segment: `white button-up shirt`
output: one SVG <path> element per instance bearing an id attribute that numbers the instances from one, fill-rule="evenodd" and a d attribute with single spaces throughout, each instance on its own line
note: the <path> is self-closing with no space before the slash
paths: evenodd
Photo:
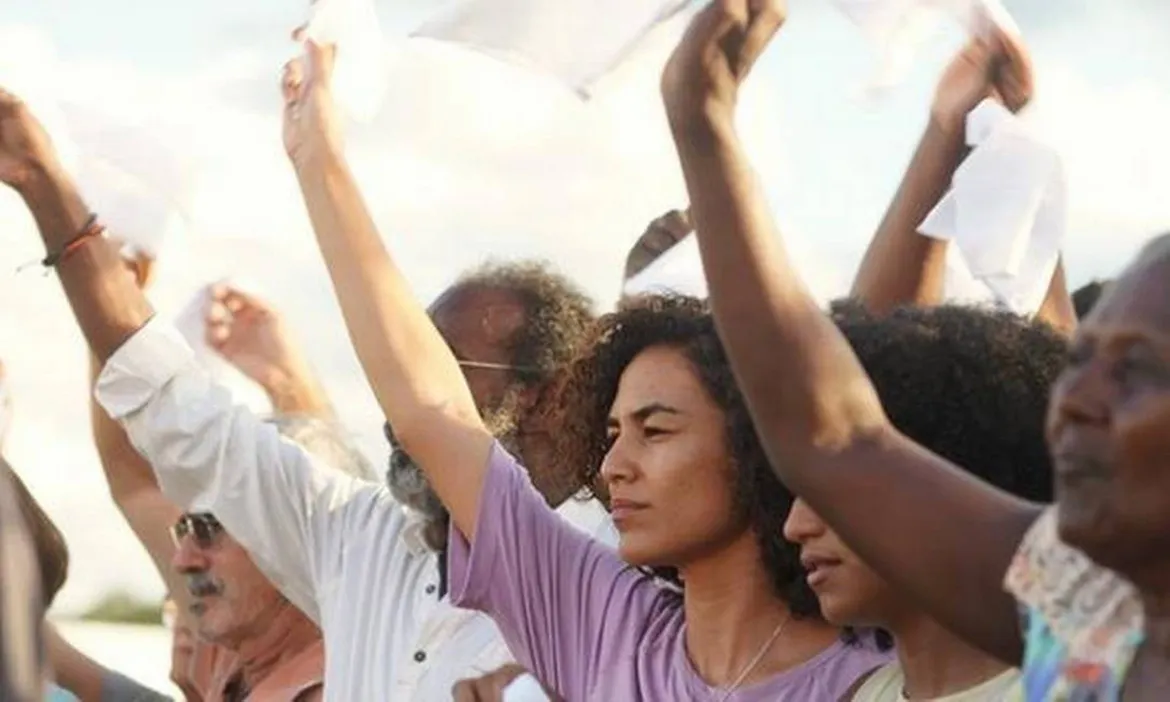
<path id="1" fill-rule="evenodd" d="M 481 675 L 514 660 L 493 621 L 481 613 L 458 609 L 439 597 L 438 556 L 423 545 L 414 522 L 392 498 L 385 486 L 357 479 L 324 465 L 243 407 L 233 406 L 231 396 L 198 365 L 189 346 L 166 324 L 152 320 L 112 355 L 97 382 L 97 400 L 125 429 L 132 443 L 154 468 L 164 494 L 188 510 L 194 504 L 211 511 L 290 601 L 321 625 L 326 649 L 325 699 L 349 702 L 384 700 L 429 702 L 450 699 L 453 684 L 463 678 Z M 577 527 L 612 545 L 617 535 L 599 503 L 569 500 L 561 510 Z"/>

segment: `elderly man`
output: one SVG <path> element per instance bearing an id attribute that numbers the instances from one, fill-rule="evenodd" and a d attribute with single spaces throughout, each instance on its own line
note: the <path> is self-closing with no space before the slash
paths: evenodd
<path id="1" fill-rule="evenodd" d="M 115 502 L 151 556 L 164 579 L 182 617 L 197 636 L 187 670 L 171 672 L 189 688 L 183 694 L 207 701 L 232 699 L 317 701 L 323 697 L 324 647 L 319 626 L 290 602 L 264 574 L 263 569 L 220 524 L 211 505 L 183 510 L 163 496 L 149 463 L 131 446 L 123 430 L 96 406 L 92 413 L 95 442 Z M 224 311 L 225 297 L 239 294 L 218 289 L 210 312 L 215 318 L 208 327 L 209 341 L 231 362 L 262 384 L 279 415 L 298 417 L 276 421 L 283 434 L 310 450 L 329 457 L 336 466 L 362 478 L 371 474 L 362 460 L 320 423 L 307 417 L 327 415 L 329 404 L 278 319 L 256 301 L 244 310 L 231 298 L 240 315 L 233 319 Z M 149 261 L 138 260 L 131 265 L 137 285 L 144 286 L 149 278 Z M 254 370 L 263 363 L 266 373 L 259 377 Z"/>
<path id="2" fill-rule="evenodd" d="M 436 700 L 448 698 L 455 681 L 492 671 L 511 659 L 494 624 L 483 614 L 453 609 L 444 593 L 442 561 L 433 550 L 444 545 L 431 524 L 443 516 L 427 507 L 426 489 L 403 460 L 393 472 L 395 491 L 424 509 L 405 512 L 388 488 L 341 474 L 244 409 L 232 406 L 231 398 L 194 361 L 190 347 L 157 320 L 148 302 L 122 269 L 116 249 L 97 234 L 94 218 L 62 171 L 39 123 L 13 95 L 0 95 L 0 179 L 14 188 L 29 206 L 50 254 L 45 264 L 56 269 L 93 353 L 105 366 L 97 386 L 102 406 L 123 424 L 138 450 L 150 461 L 166 494 L 178 504 L 209 509 L 292 601 L 322 626 L 328 651 L 325 688 L 328 700 Z M 549 467 L 532 476 L 549 501 L 574 511 L 582 529 L 609 533 L 601 506 L 568 499 L 581 486 L 551 468 L 547 425 L 541 410 L 555 372 L 567 362 L 590 319 L 588 301 L 561 278 L 535 266 L 504 266 L 477 272 L 458 283 L 436 302 L 430 313 L 461 360 L 481 412 L 497 423 L 528 465 Z"/>

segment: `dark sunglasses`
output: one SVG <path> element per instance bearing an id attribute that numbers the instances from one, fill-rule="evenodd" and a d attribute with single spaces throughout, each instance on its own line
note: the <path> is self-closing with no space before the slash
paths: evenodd
<path id="1" fill-rule="evenodd" d="M 176 547 L 180 547 L 182 540 L 189 535 L 193 536 L 196 545 L 202 549 L 208 549 L 215 545 L 218 537 L 223 531 L 223 527 L 214 516 L 209 513 L 184 513 L 170 529 L 171 537 Z"/>

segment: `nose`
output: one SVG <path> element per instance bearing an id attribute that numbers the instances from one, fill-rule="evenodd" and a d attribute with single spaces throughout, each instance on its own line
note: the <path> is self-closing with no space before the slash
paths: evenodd
<path id="1" fill-rule="evenodd" d="M 202 550 L 195 545 L 194 540 L 191 536 L 186 536 L 179 541 L 172 559 L 172 565 L 180 574 L 187 574 L 206 570 L 208 566 L 206 556 Z"/>
<path id="2" fill-rule="evenodd" d="M 1067 369 L 1054 385 L 1051 401 L 1050 421 L 1052 430 L 1064 423 L 1099 424 L 1108 422 L 1112 385 L 1105 363 L 1095 359 L 1079 367 Z"/>
<path id="3" fill-rule="evenodd" d="M 620 435 L 613 443 L 603 459 L 600 474 L 607 487 L 619 482 L 630 482 L 638 472 L 638 466 L 622 437 Z"/>
<path id="4" fill-rule="evenodd" d="M 790 542 L 802 544 L 825 533 L 826 526 L 819 516 L 808 504 L 801 499 L 797 499 L 794 503 L 784 524 L 783 535 Z"/>

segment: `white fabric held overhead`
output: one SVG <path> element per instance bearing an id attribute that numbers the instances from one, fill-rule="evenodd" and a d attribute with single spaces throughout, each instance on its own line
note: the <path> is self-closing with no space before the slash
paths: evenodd
<path id="1" fill-rule="evenodd" d="M 949 191 L 918 229 L 927 236 L 954 242 L 971 274 L 990 289 L 998 302 L 1021 314 L 1035 314 L 1044 299 L 1062 247 L 1066 229 L 1067 194 L 1063 163 L 1057 151 L 1034 136 L 1015 115 L 990 98 L 974 109 L 967 118 L 967 141 L 974 149 L 956 172 Z"/>
<path id="2" fill-rule="evenodd" d="M 369 122 L 376 116 L 384 100 L 388 87 L 388 66 L 384 40 L 375 8 L 372 0 L 315 0 L 311 5 L 305 31 L 308 38 L 320 45 L 335 46 L 336 52 L 333 79 L 333 90 L 339 106 L 350 119 L 360 122 Z"/>
<path id="3" fill-rule="evenodd" d="M 994 26 L 1013 34 L 1019 34 L 1018 27 L 999 0 L 831 0 L 847 17 L 856 24 L 874 47 L 878 56 L 877 69 L 868 86 L 873 92 L 886 89 L 900 82 L 908 72 L 919 48 L 938 28 L 941 22 L 948 17 L 957 22 L 971 35 L 981 35 Z"/>
<path id="4" fill-rule="evenodd" d="M 693 0 L 494 0 L 466 0 L 446 14 L 427 23 L 412 35 L 459 44 L 552 74 L 583 98 L 590 97 L 596 83 L 632 56 L 651 32 L 687 8 Z"/>

